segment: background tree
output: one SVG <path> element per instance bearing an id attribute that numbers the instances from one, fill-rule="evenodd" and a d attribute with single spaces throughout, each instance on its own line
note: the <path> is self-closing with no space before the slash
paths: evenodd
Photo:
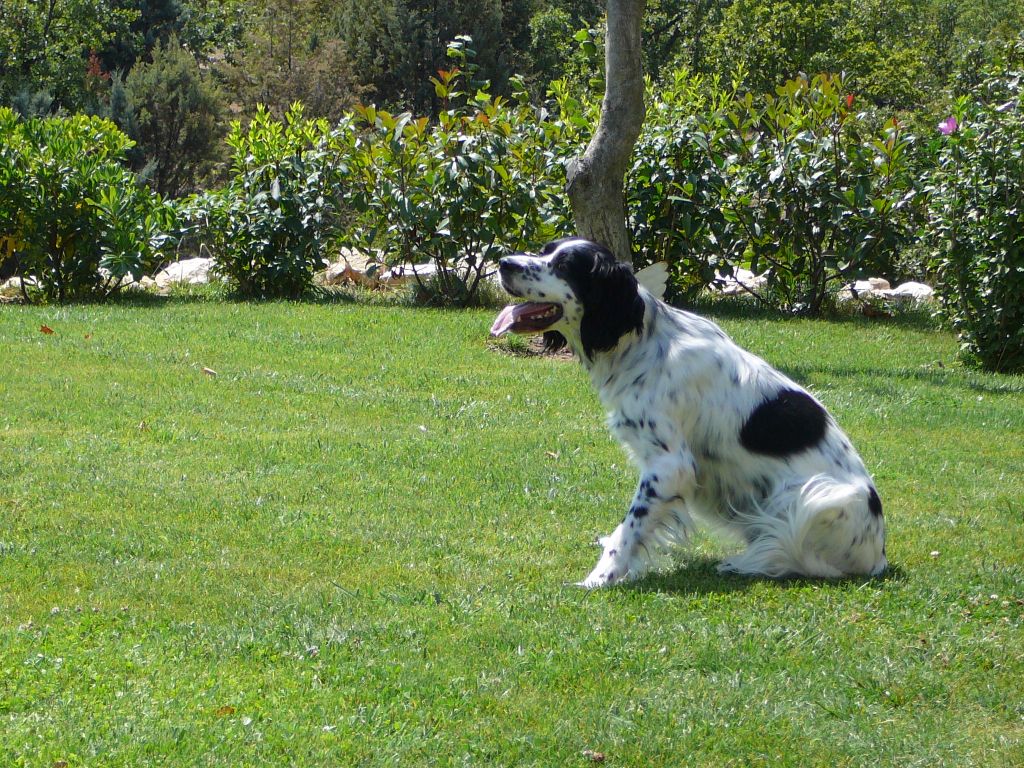
<path id="1" fill-rule="evenodd" d="M 336 122 L 367 90 L 357 76 L 344 42 L 334 34 L 313 0 L 269 0 L 252 23 L 243 48 L 232 55 L 228 66 L 221 68 L 235 101 L 248 113 L 252 114 L 257 104 L 266 105 L 274 115 L 283 116 L 294 102 L 302 102 L 309 117 L 324 117 Z"/>
<path id="2" fill-rule="evenodd" d="M 880 106 L 908 110 L 918 109 L 937 98 L 957 72 L 978 74 L 1005 41 L 1011 40 L 1024 23 L 1024 4 L 1016 0 L 983 0 L 977 3 L 958 0 L 737 0 L 729 4 L 710 37 L 707 60 L 697 65 L 698 71 L 743 73 L 746 87 L 754 92 L 768 92 L 797 74 L 844 73 L 846 83 L 862 100 Z"/>
<path id="3" fill-rule="evenodd" d="M 20 94 L 48 93 L 54 107 L 74 111 L 81 109 L 87 103 L 86 82 L 89 54 L 103 49 L 111 40 L 125 35 L 128 25 L 137 17 L 135 12 L 114 7 L 108 0 L 3 0 L 0 4 L 0 104 L 8 104 Z"/>
<path id="4" fill-rule="evenodd" d="M 181 0 L 112 0 L 113 6 L 133 18 L 122 33 L 111 39 L 104 48 L 101 56 L 104 69 L 111 72 L 127 72 L 139 59 L 148 60 L 158 44 L 165 43 L 173 36 L 179 36 L 188 12 Z"/>
<path id="5" fill-rule="evenodd" d="M 598 72 L 591 61 L 592 56 L 582 55 L 579 47 L 573 44 L 574 35 L 581 30 L 603 31 L 604 21 L 604 4 L 596 0 L 540 3 L 531 16 L 529 22 L 529 46 L 528 69 L 523 72 L 537 86 L 537 90 L 542 97 L 545 88 L 553 79 L 565 79 L 585 83 L 590 76 Z"/>
<path id="6" fill-rule="evenodd" d="M 643 53 L 645 70 L 657 79 L 666 71 L 679 66 L 684 66 L 695 72 L 705 71 L 709 65 L 708 56 L 712 36 L 721 23 L 724 13 L 732 4 L 734 0 L 648 0 L 643 29 L 644 49 Z"/>
<path id="7" fill-rule="evenodd" d="M 462 34 L 473 38 L 479 78 L 490 81 L 496 93 L 507 93 L 509 75 L 526 69 L 525 55 L 530 45 L 529 21 L 533 4 L 530 0 L 452 0 L 444 4 L 429 0 L 339 0 L 334 11 L 334 31 L 350 55 L 359 80 L 369 86 L 370 98 L 380 104 L 417 113 L 436 113 L 441 101 L 428 79 L 441 68 L 447 67 L 446 54 L 449 42 Z"/>
<path id="8" fill-rule="evenodd" d="M 182 47 L 173 35 L 166 44 L 157 44 L 151 63 L 138 63 L 129 73 L 123 84 L 127 108 L 115 108 L 123 128 L 137 143 L 138 153 L 133 157 L 136 168 L 157 192 L 166 197 L 175 197 L 191 191 L 208 175 L 219 158 L 224 130 L 223 120 L 224 106 L 222 94 L 208 76 L 204 76 L 191 53 Z M 112 97 L 112 107 L 118 102 Z"/>
<path id="9" fill-rule="evenodd" d="M 726 73 L 744 73 L 746 85 L 754 92 L 770 92 L 774 87 L 799 74 L 813 69 L 815 57 L 828 56 L 830 45 L 843 23 L 846 0 L 737 0 L 725 11 L 722 23 L 714 35 L 710 55 L 714 68 Z"/>
<path id="10" fill-rule="evenodd" d="M 583 156 L 572 162 L 567 173 L 567 189 L 579 234 L 606 245 L 622 260 L 631 260 L 631 247 L 625 219 L 624 177 L 629 165 L 633 146 L 640 133 L 644 117 L 644 86 L 641 59 L 641 31 L 645 4 L 644 0 L 608 0 L 605 79 L 605 91 L 599 124 Z"/>

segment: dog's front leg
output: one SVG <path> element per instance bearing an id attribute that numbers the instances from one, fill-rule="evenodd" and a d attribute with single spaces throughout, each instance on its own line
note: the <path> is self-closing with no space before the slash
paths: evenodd
<path id="1" fill-rule="evenodd" d="M 686 510 L 686 502 L 691 496 L 695 481 L 695 463 L 688 452 L 680 451 L 670 455 L 665 455 L 645 466 L 628 512 L 622 522 L 612 533 L 601 540 L 603 551 L 597 564 L 580 586 L 590 589 L 640 577 L 649 565 L 652 548 L 656 547 L 659 537 L 685 539 L 694 523 Z"/>

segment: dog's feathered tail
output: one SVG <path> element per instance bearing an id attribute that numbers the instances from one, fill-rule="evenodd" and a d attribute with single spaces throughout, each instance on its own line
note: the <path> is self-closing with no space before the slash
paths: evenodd
<path id="1" fill-rule="evenodd" d="M 869 510 L 868 489 L 865 485 L 840 482 L 826 475 L 817 475 L 799 487 L 784 488 L 752 512 L 739 514 L 749 545 L 744 552 L 726 559 L 719 566 L 720 571 L 772 577 L 799 576 L 834 578 L 852 574 L 879 575 L 887 566 L 884 550 L 884 523 Z"/>

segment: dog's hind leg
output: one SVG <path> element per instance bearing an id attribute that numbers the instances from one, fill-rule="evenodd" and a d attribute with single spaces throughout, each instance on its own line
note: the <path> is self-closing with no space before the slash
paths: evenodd
<path id="1" fill-rule="evenodd" d="M 591 588 L 606 586 L 643 575 L 656 551 L 669 544 L 685 542 L 694 523 L 686 509 L 687 499 L 691 496 L 695 480 L 695 465 L 688 453 L 678 453 L 670 457 L 666 456 L 645 466 L 628 512 L 620 525 L 609 535 L 601 539 L 603 550 L 598 562 L 580 586 Z"/>
<path id="2" fill-rule="evenodd" d="M 771 577 L 798 576 L 837 578 L 845 576 L 878 575 L 885 569 L 885 528 L 879 500 L 873 486 L 839 482 L 820 474 L 807 482 L 802 487 L 786 489 L 774 496 L 760 514 L 749 516 L 745 523 L 751 541 L 746 551 L 723 560 L 718 571 Z"/>

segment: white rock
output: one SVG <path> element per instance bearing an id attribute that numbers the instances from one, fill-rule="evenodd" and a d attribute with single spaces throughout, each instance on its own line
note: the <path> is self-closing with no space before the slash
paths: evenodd
<path id="1" fill-rule="evenodd" d="M 204 284 L 210 282 L 210 272 L 213 265 L 213 258 L 196 257 L 175 262 L 170 264 L 155 276 L 155 281 L 158 287 L 162 289 L 176 283 L 193 284 Z"/>
<path id="2" fill-rule="evenodd" d="M 22 293 L 21 282 L 22 278 L 16 276 L 10 278 L 5 281 L 0 281 L 0 296 L 7 298 L 21 297 Z M 25 286 L 29 289 L 38 287 L 38 281 L 33 276 L 28 276 L 24 278 Z"/>
<path id="3" fill-rule="evenodd" d="M 853 295 L 861 297 L 868 296 L 874 292 L 874 287 L 869 280 L 858 280 L 846 287 Z"/>
<path id="4" fill-rule="evenodd" d="M 332 263 L 322 272 L 318 275 L 319 281 L 324 285 L 337 285 L 346 282 L 349 278 L 349 265 L 343 260 Z"/>
<path id="5" fill-rule="evenodd" d="M 931 287 L 923 283 L 915 282 L 906 282 L 894 289 L 889 287 L 889 282 L 881 278 L 871 278 L 856 281 L 843 287 L 837 297 L 842 301 L 848 301 L 854 298 L 865 299 L 874 297 L 904 301 L 926 301 L 932 298 L 934 291 Z"/>
<path id="6" fill-rule="evenodd" d="M 934 294 L 934 289 L 924 283 L 908 281 L 891 290 L 889 294 L 891 297 L 905 300 L 926 301 L 932 298 Z"/>
<path id="7" fill-rule="evenodd" d="M 20 279 L 16 277 L 12 277 L 5 281 L 0 281 L 0 296 L 7 297 L 12 297 L 19 296 L 21 293 Z"/>
<path id="8" fill-rule="evenodd" d="M 147 276 L 143 276 L 139 281 L 124 282 L 121 287 L 125 290 L 137 292 L 155 291 L 159 288 L 156 282 L 152 277 Z"/>
<path id="9" fill-rule="evenodd" d="M 348 282 L 375 288 L 379 282 L 379 276 L 384 266 L 374 259 L 354 249 L 343 248 L 340 252 L 340 258 L 328 266 L 326 270 L 319 274 L 319 282 L 324 285 L 339 285 Z"/>
<path id="10" fill-rule="evenodd" d="M 767 281 L 766 275 L 756 275 L 750 270 L 743 268 L 735 268 L 731 276 L 725 276 L 720 273 L 716 273 L 716 278 L 710 287 L 724 295 L 736 295 L 746 293 L 750 290 L 756 290 L 764 285 Z"/>
<path id="11" fill-rule="evenodd" d="M 890 283 L 886 279 L 877 277 L 873 277 L 862 280 L 858 280 L 843 286 L 838 295 L 839 300 L 844 301 L 848 301 L 854 299 L 867 299 L 873 297 L 884 297 L 889 295 L 890 287 Z"/>
<path id="12" fill-rule="evenodd" d="M 143 281 L 149 281 L 150 284 L 155 285 L 154 281 L 150 278 L 144 276 L 141 280 L 137 281 L 129 274 L 124 277 L 120 282 L 120 288 L 127 290 L 141 290 L 147 287 Z M 98 271 L 101 277 L 107 282 L 108 286 L 112 285 L 115 281 L 112 273 L 104 267 L 100 267 Z"/>
<path id="13" fill-rule="evenodd" d="M 437 274 L 437 267 L 435 263 L 431 262 L 426 264 L 414 265 L 397 265 L 386 271 L 380 276 L 380 284 L 391 287 L 406 285 L 418 280 L 422 282 L 428 280 Z"/>

